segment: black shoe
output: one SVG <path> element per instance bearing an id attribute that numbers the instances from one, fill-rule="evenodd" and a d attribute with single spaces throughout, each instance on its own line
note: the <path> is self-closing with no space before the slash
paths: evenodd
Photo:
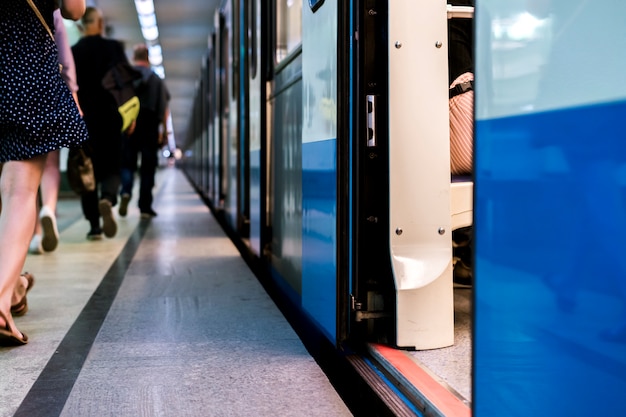
<path id="1" fill-rule="evenodd" d="M 453 256 L 454 260 L 453 281 L 456 287 L 472 287 L 473 283 L 472 254 L 473 241 L 472 240 L 472 227 L 467 227 L 453 231 Z"/>
<path id="2" fill-rule="evenodd" d="M 121 197 L 119 209 L 119 214 L 121 217 L 125 217 L 127 215 L 128 207 L 131 197 L 129 194 L 122 194 Z"/>
<path id="3" fill-rule="evenodd" d="M 103 232 L 106 237 L 111 238 L 115 236 L 117 231 L 117 224 L 114 217 L 112 209 L 112 205 L 110 201 L 106 199 L 101 199 L 98 206 L 100 215 L 103 221 Z"/>
<path id="4" fill-rule="evenodd" d="M 143 219 L 150 219 L 157 216 L 157 214 L 154 210 L 150 209 L 148 210 L 142 210 L 140 216 Z"/>
<path id="5" fill-rule="evenodd" d="M 103 238 L 103 234 L 102 229 L 98 227 L 99 228 L 91 228 L 87 235 L 87 240 L 91 240 L 92 241 L 96 240 L 100 240 Z"/>

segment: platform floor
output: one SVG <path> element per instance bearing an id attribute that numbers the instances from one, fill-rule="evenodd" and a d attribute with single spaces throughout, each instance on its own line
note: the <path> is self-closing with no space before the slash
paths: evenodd
<path id="1" fill-rule="evenodd" d="M 118 218 L 119 229 L 116 238 L 93 242 L 85 240 L 89 224 L 82 218 L 78 199 L 62 199 L 58 209 L 58 221 L 61 231 L 60 245 L 55 252 L 28 256 L 25 268 L 37 278 L 29 297 L 29 312 L 15 322 L 30 339 L 28 346 L 0 349 L 0 416 L 126 417 L 149 416 L 347 416 L 352 415 L 326 377 L 181 172 L 174 168 L 165 168 L 158 173 L 155 208 L 159 216 L 151 220 L 141 220 L 133 198 L 127 218 Z"/>

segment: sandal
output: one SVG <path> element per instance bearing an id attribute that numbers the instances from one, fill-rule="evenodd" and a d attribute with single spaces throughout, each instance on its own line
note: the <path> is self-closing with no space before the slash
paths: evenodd
<path id="1" fill-rule="evenodd" d="M 34 285 L 34 276 L 28 272 L 24 272 L 21 276 L 25 277 L 28 282 L 25 293 L 21 300 L 16 304 L 11 306 L 11 314 L 14 316 L 23 316 L 28 311 L 27 294 Z"/>
<path id="2" fill-rule="evenodd" d="M 18 346 L 27 344 L 28 338 L 26 334 L 20 332 L 21 338 L 14 334 L 11 330 L 7 320 L 0 312 L 0 318 L 4 318 L 5 322 L 5 328 L 0 328 L 0 346 L 8 347 L 11 346 Z"/>

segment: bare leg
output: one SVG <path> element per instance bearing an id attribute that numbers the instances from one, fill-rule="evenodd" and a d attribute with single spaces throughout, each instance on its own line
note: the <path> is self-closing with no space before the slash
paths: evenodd
<path id="1" fill-rule="evenodd" d="M 13 296 L 20 279 L 21 271 L 24 265 L 28 248 L 36 222 L 36 203 L 37 193 L 46 157 L 44 154 L 25 161 L 11 161 L 4 164 L 0 178 L 0 196 L 2 200 L 2 210 L 0 214 L 0 328 L 9 330 L 17 336 L 21 335 L 15 326 L 10 311 Z"/>
<path id="2" fill-rule="evenodd" d="M 60 155 L 60 151 L 56 150 L 49 153 L 45 164 L 40 187 L 41 193 L 42 205 L 50 208 L 53 213 L 56 213 L 56 209 L 60 185 L 61 177 L 59 165 Z M 42 230 L 40 222 L 37 222 L 35 230 L 35 234 L 41 234 Z M 39 212 L 40 207 L 37 207 L 37 212 Z"/>
<path id="3" fill-rule="evenodd" d="M 20 275 L 20 276 L 16 283 L 16 286 L 12 295 L 11 304 L 13 306 L 20 302 L 26 294 L 27 289 L 28 285 L 28 281 L 24 275 Z"/>
<path id="4" fill-rule="evenodd" d="M 44 252 L 42 245 L 42 227 L 40 222 L 38 218 L 36 220 L 35 226 L 29 248 L 29 253 L 34 254 L 43 254 Z M 36 198 L 36 213 L 39 213 L 41 209 L 41 206 L 39 198 Z"/>
<path id="5" fill-rule="evenodd" d="M 42 208 L 38 210 L 39 218 L 36 229 L 36 234 L 41 234 L 41 244 L 43 251 L 54 251 L 58 245 L 59 235 L 56 222 L 56 209 L 60 184 L 60 177 L 59 160 L 60 150 L 49 152 L 45 165 L 40 187 L 42 200 Z"/>

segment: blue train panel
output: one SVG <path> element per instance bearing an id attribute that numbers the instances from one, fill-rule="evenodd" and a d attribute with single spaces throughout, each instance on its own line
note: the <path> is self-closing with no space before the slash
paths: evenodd
<path id="1" fill-rule="evenodd" d="M 303 201 L 302 214 L 303 218 L 302 249 L 303 254 L 302 267 L 302 304 L 304 309 L 322 328 L 329 339 L 334 341 L 336 332 L 337 276 L 336 254 L 337 244 L 337 230 L 336 226 L 337 206 L 336 140 L 328 140 L 303 144 L 303 163 L 302 186 Z"/>
<path id="2" fill-rule="evenodd" d="M 473 408 L 476 416 L 513 416 L 622 415 L 626 410 L 621 394 L 626 391 L 626 258 L 623 254 L 626 229 L 626 134 L 621 123 L 626 113 L 626 89 L 620 81 L 626 64 L 626 4 L 616 0 L 529 2 L 486 1 L 477 3 L 477 75 L 475 159 L 475 300 Z"/>
<path id="3" fill-rule="evenodd" d="M 315 322 L 330 341 L 337 342 L 337 281 L 339 277 L 337 271 L 337 197 L 337 76 L 337 19 L 338 7 L 336 1 L 317 2 L 313 8 L 303 8 L 302 57 L 303 92 L 302 109 L 303 115 L 302 142 L 302 306 L 304 311 Z"/>

